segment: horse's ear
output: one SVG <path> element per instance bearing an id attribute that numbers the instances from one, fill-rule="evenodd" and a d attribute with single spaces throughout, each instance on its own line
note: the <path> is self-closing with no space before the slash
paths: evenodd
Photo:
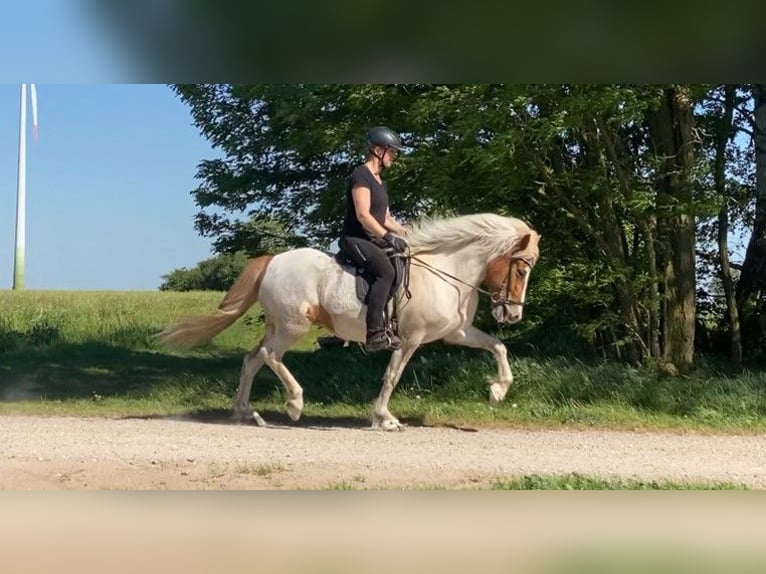
<path id="1" fill-rule="evenodd" d="M 526 249 L 529 245 L 529 243 L 531 238 L 531 234 L 527 233 L 519 240 L 516 246 L 517 251 L 522 251 Z"/>

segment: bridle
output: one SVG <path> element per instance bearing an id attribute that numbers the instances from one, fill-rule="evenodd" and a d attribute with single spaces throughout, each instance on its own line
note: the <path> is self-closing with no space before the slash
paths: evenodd
<path id="1" fill-rule="evenodd" d="M 482 294 L 488 295 L 491 299 L 493 306 L 497 306 L 510 304 L 514 305 L 525 306 L 524 302 L 514 300 L 507 297 L 508 289 L 510 285 L 511 274 L 514 261 L 522 261 L 528 265 L 530 269 L 533 267 L 534 262 L 532 258 L 518 255 L 508 255 L 508 270 L 504 280 L 500 287 L 495 291 L 491 291 L 472 285 L 453 275 L 432 266 L 416 256 L 400 254 L 400 256 L 409 258 L 411 262 L 417 262 L 417 266 L 427 268 L 442 278 L 446 277 L 458 282 Z"/>
<path id="2" fill-rule="evenodd" d="M 531 270 L 533 263 L 531 259 L 523 256 L 509 255 L 508 258 L 508 270 L 504 280 L 499 289 L 491 294 L 491 299 L 494 306 L 510 304 L 515 305 L 524 306 L 525 302 L 512 300 L 506 296 L 510 287 L 510 280 L 514 261 L 523 261 Z"/>

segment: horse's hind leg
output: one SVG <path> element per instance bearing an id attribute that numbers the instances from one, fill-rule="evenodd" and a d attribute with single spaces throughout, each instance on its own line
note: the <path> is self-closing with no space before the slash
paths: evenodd
<path id="1" fill-rule="evenodd" d="M 284 354 L 308 329 L 310 325 L 306 325 L 277 328 L 274 342 L 266 358 L 266 362 L 282 383 L 286 391 L 287 399 L 285 405 L 286 411 L 291 420 L 296 421 L 300 418 L 303 408 L 303 390 L 301 386 L 282 361 Z"/>
<path id="2" fill-rule="evenodd" d="M 375 402 L 373 416 L 372 427 L 385 430 L 403 430 L 403 426 L 398 419 L 391 414 L 388 408 L 389 401 L 392 394 L 402 375 L 403 371 L 420 344 L 405 339 L 401 348 L 393 352 L 383 378 L 383 382 L 378 396 Z"/>
<path id="3" fill-rule="evenodd" d="M 268 365 L 281 381 L 284 386 L 288 396 L 286 407 L 287 412 L 292 420 L 298 420 L 303 408 L 303 391 L 297 381 L 282 362 L 283 355 L 300 337 L 309 328 L 302 325 L 297 328 L 289 328 L 282 326 L 276 326 L 267 321 L 266 333 L 259 345 L 246 355 L 243 361 L 238 389 L 233 400 L 233 419 L 241 421 L 253 420 L 260 426 L 265 426 L 265 421 L 250 405 L 250 396 L 254 377 L 264 364 Z"/>
<path id="4" fill-rule="evenodd" d="M 243 422 L 253 420 L 260 426 L 266 426 L 264 419 L 255 411 L 250 407 L 249 400 L 253 379 L 264 363 L 264 356 L 262 342 L 250 352 L 246 356 L 243 362 L 238 389 L 233 401 L 233 409 L 232 420 Z"/>
<path id="5" fill-rule="evenodd" d="M 233 400 L 233 410 L 232 419 L 243 422 L 253 420 L 260 426 L 265 426 L 265 422 L 257 412 L 253 411 L 250 405 L 250 397 L 252 385 L 255 376 L 265 362 L 268 355 L 268 346 L 273 336 L 273 328 L 268 324 L 266 334 L 256 347 L 247 354 L 244 359 L 241 370 L 239 384 L 237 391 Z"/>

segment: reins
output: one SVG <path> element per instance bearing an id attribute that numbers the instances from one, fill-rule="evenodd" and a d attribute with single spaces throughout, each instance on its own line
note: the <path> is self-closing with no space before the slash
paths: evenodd
<path id="1" fill-rule="evenodd" d="M 405 289 L 408 298 L 412 298 L 409 289 L 409 267 L 412 262 L 417 262 L 417 266 L 425 268 L 437 275 L 441 279 L 446 281 L 445 277 L 451 279 L 460 283 L 481 294 L 488 295 L 495 304 L 511 304 L 524 306 L 524 303 L 512 300 L 499 293 L 501 292 L 494 293 L 480 287 L 472 285 L 453 275 L 437 268 L 427 263 L 423 260 L 414 255 L 396 254 L 395 256 L 409 259 L 410 263 L 405 265 L 405 275 L 404 279 Z M 502 287 L 507 291 L 511 270 L 509 265 L 508 273 Z M 528 262 L 525 258 L 509 256 L 509 260 L 518 259 Z"/>

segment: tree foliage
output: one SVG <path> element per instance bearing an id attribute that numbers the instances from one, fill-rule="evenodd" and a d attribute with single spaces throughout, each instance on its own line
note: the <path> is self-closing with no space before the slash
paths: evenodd
<path id="1" fill-rule="evenodd" d="M 531 322 L 548 328 L 556 323 L 574 327 L 586 347 L 637 363 L 651 359 L 682 370 L 691 367 L 695 339 L 728 329 L 726 305 L 717 304 L 724 275 L 719 251 L 731 249 L 715 239 L 720 228 L 726 235 L 751 225 L 754 188 L 752 157 L 747 138 L 750 86 L 686 85 L 407 85 L 173 85 L 173 90 L 189 107 L 197 127 L 224 154 L 224 159 L 201 161 L 198 171 L 199 187 L 192 192 L 199 206 L 196 228 L 216 241 L 216 249 L 229 251 L 263 243 L 264 222 L 278 222 L 288 240 L 284 246 L 308 244 L 325 247 L 338 237 L 343 215 L 345 180 L 362 155 L 364 135 L 371 125 L 387 125 L 400 132 L 409 148 L 387 175 L 394 214 L 405 220 L 427 214 L 491 211 L 521 217 L 543 233 L 542 256 L 530 293 Z M 701 331 L 699 309 L 718 314 Z"/>
<path id="2" fill-rule="evenodd" d="M 200 262 L 193 268 L 180 268 L 162 276 L 163 282 L 160 286 L 160 290 L 180 291 L 203 290 L 228 290 L 244 267 L 249 258 L 267 254 L 274 254 L 296 246 L 305 244 L 304 238 L 289 235 L 285 225 L 274 219 L 252 218 L 243 222 L 239 221 L 230 227 L 222 228 L 214 238 L 213 245 L 218 254 Z M 206 229 L 208 234 L 215 233 L 214 228 Z"/>
<path id="3" fill-rule="evenodd" d="M 249 256 L 244 252 L 240 251 L 233 254 L 220 254 L 202 261 L 192 268 L 178 268 L 162 276 L 163 282 L 158 289 L 165 291 L 196 291 L 207 290 L 224 291 L 228 290 L 244 267 Z"/>

